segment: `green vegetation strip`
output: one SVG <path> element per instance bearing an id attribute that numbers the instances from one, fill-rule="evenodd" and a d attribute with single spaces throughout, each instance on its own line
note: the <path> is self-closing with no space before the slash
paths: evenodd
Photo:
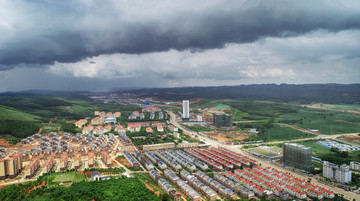
<path id="1" fill-rule="evenodd" d="M 161 200 L 148 189 L 145 186 L 138 178 L 123 178 L 119 179 L 115 179 L 93 182 L 81 182 L 75 183 L 68 187 L 59 186 L 47 188 L 45 186 L 34 190 L 28 191 L 39 185 L 42 181 L 32 182 L 28 182 L 24 184 L 12 185 L 0 189 L 0 200 L 6 201 L 21 200 L 55 200 L 119 200 L 141 201 L 146 200 Z"/>

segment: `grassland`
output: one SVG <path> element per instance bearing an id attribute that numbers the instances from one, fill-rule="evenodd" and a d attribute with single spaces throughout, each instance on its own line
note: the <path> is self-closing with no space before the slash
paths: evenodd
<path id="1" fill-rule="evenodd" d="M 276 120 L 278 122 L 288 123 L 307 129 L 319 129 L 320 133 L 327 134 L 352 133 L 356 132 L 360 132 L 360 115 L 356 114 L 346 113 L 342 112 L 330 111 L 314 109 L 309 109 L 305 108 L 300 110 L 296 113 L 289 113 L 280 115 Z"/>
<path id="2" fill-rule="evenodd" d="M 202 107 L 200 108 L 209 107 L 213 107 L 221 105 L 228 105 L 231 107 L 231 111 L 234 116 L 234 121 L 243 120 L 266 120 L 270 118 L 275 117 L 278 115 L 286 113 L 292 113 L 298 111 L 296 106 L 284 103 L 269 101 L 262 101 L 250 100 L 238 99 L 240 100 L 232 99 L 223 99 L 221 100 L 204 100 L 199 102 L 195 104 L 191 104 L 191 107 Z"/>
<path id="3" fill-rule="evenodd" d="M 75 182 L 88 181 L 88 179 L 84 175 L 77 173 L 63 173 L 65 174 L 56 175 L 52 181 L 54 183 L 64 183 Z"/>
<path id="4" fill-rule="evenodd" d="M 286 127 L 282 127 L 278 125 L 274 125 L 272 128 L 268 129 L 266 133 L 262 134 L 261 137 L 265 140 L 269 141 L 284 140 L 289 140 L 305 138 L 312 137 L 316 136 L 308 133 L 305 133 L 292 128 Z"/>
<path id="5" fill-rule="evenodd" d="M 196 132 L 207 131 L 212 131 L 214 130 L 208 127 L 197 125 L 190 126 L 186 125 L 182 125 L 187 128 L 188 128 L 188 129 Z"/>
<path id="6" fill-rule="evenodd" d="M 308 106 L 311 106 L 327 109 L 345 110 L 347 110 L 360 111 L 360 105 L 356 104 L 312 104 Z"/>

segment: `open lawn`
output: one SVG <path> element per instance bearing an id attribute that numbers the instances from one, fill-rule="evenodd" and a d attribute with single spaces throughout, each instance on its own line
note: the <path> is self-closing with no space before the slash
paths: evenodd
<path id="1" fill-rule="evenodd" d="M 313 109 L 300 109 L 298 113 L 291 113 L 280 115 L 275 121 L 285 123 L 291 124 L 307 129 L 316 129 L 320 131 L 320 133 L 327 134 L 352 133 L 356 132 L 360 132 L 360 115 L 356 114 L 340 112 L 323 110 Z"/>
<path id="2" fill-rule="evenodd" d="M 78 182 L 85 181 L 89 180 L 83 175 L 78 173 L 63 173 L 65 174 L 56 175 L 56 176 L 53 180 L 52 182 L 57 183 L 61 183 L 61 182 L 65 183 L 72 182 Z"/>

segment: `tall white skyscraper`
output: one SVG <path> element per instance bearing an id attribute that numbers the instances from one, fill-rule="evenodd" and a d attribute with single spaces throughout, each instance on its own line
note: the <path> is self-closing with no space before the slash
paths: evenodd
<path id="1" fill-rule="evenodd" d="M 183 102 L 183 114 L 182 112 L 183 116 L 183 119 L 188 120 L 189 118 L 189 100 L 183 100 L 182 104 Z"/>

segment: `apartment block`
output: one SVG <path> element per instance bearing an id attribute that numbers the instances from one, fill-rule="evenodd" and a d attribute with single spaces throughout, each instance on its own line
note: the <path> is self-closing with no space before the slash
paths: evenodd
<path id="1" fill-rule="evenodd" d="M 297 168 L 302 169 L 308 171 L 314 170 L 314 166 L 311 161 L 312 152 L 311 147 L 306 147 L 303 145 L 292 143 L 285 143 L 283 147 L 283 161 L 285 164 L 292 165 Z"/>
<path id="2" fill-rule="evenodd" d="M 348 165 L 344 164 L 343 164 L 339 166 L 335 164 L 325 161 L 323 163 L 323 176 L 327 178 L 335 180 L 341 183 L 350 183 L 351 181 L 351 179 L 352 171 L 350 171 L 350 167 Z"/>
<path id="3" fill-rule="evenodd" d="M 14 178 L 21 172 L 22 168 L 22 157 L 21 153 L 16 153 L 18 154 L 11 154 L 0 160 L 0 179 L 10 178 Z"/>
<path id="4" fill-rule="evenodd" d="M 52 155 L 45 163 L 43 166 L 45 169 L 45 171 L 46 173 L 51 171 L 55 164 L 54 157 L 55 159 L 55 155 Z"/>
<path id="5" fill-rule="evenodd" d="M 103 162 L 107 167 L 111 167 L 111 163 L 112 164 L 110 155 L 106 152 L 102 151 L 101 153 L 101 157 Z"/>
<path id="6" fill-rule="evenodd" d="M 60 164 L 60 171 L 65 171 L 68 165 L 68 156 L 67 154 L 63 154 L 61 157 L 60 162 L 59 166 Z"/>
<path id="7" fill-rule="evenodd" d="M 26 178 L 32 178 L 38 170 L 40 166 L 40 158 L 38 157 L 39 158 L 35 158 L 35 160 L 31 162 L 31 163 L 28 167 L 26 174 Z"/>

